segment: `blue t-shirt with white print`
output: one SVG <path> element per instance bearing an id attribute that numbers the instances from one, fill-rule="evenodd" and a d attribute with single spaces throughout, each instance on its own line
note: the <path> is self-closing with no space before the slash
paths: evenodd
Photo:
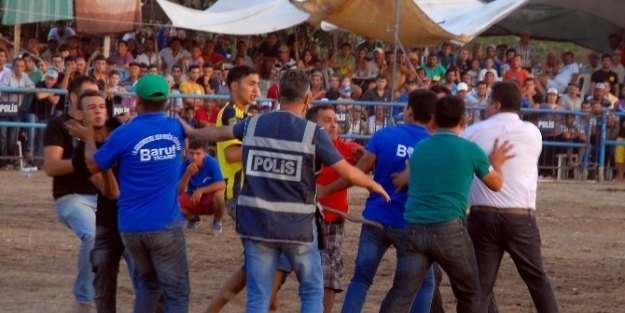
<path id="1" fill-rule="evenodd" d="M 126 124 L 119 127 L 111 134 L 106 142 L 94 155 L 95 161 L 102 170 L 108 170 L 117 162 L 120 193 L 118 200 L 118 227 L 120 231 L 129 232 L 141 232 L 166 230 L 182 226 L 184 219 L 180 211 L 177 196 L 180 167 L 185 135 L 182 127 L 177 119 L 167 118 L 165 113 L 147 113 L 139 115 Z"/>
<path id="2" fill-rule="evenodd" d="M 424 127 L 412 124 L 406 124 L 399 126 L 384 128 L 376 132 L 364 148 L 368 151 L 376 156 L 374 180 L 381 185 L 390 196 L 392 200 L 388 203 L 377 193 L 372 193 L 366 201 L 365 208 L 363 212 L 363 216 L 368 219 L 396 228 L 403 228 L 405 224 L 404 221 L 404 207 L 408 197 L 407 189 L 396 194 L 392 181 L 391 174 L 401 172 L 405 170 L 405 161 L 409 159 L 415 146 L 422 140 L 429 137 L 429 131 Z"/>
<path id="3" fill-rule="evenodd" d="M 206 155 L 203 160 L 203 163 L 201 167 L 198 172 L 191 176 L 188 184 L 186 190 L 187 193 L 192 193 L 198 188 L 205 187 L 210 185 L 216 182 L 220 182 L 224 181 L 222 173 L 217 160 L 209 155 Z M 187 160 L 182 163 L 180 170 L 180 177 L 181 179 L 184 175 L 189 165 L 191 161 Z"/>

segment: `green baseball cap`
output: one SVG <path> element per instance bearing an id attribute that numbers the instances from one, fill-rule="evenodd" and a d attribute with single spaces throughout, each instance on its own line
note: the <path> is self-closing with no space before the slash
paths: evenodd
<path id="1" fill-rule="evenodd" d="M 135 84 L 132 89 L 141 99 L 155 101 L 163 100 L 168 98 L 169 90 L 169 86 L 165 79 L 162 76 L 154 74 L 146 74 L 138 80 Z"/>

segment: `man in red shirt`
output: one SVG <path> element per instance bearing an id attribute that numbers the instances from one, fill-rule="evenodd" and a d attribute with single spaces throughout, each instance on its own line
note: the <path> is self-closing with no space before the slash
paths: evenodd
<path id="1" fill-rule="evenodd" d="M 332 312 L 332 308 L 334 303 L 335 294 L 343 291 L 341 280 L 343 273 L 343 256 L 342 243 L 344 235 L 344 218 L 334 213 L 324 211 L 324 230 L 326 234 L 326 248 L 321 251 L 324 286 L 324 312 Z M 339 152 L 350 164 L 355 165 L 360 157 L 364 154 L 364 148 L 358 144 L 353 142 L 345 142 L 340 138 L 336 115 L 334 109 L 331 105 L 315 105 L 307 111 L 305 118 L 324 127 L 334 144 L 334 146 Z M 347 213 L 349 208 L 347 194 L 347 189 L 344 189 L 328 195 L 320 200 L 321 205 Z M 340 176 L 330 167 L 322 167 L 317 177 L 317 185 L 326 186 L 340 178 Z"/>
<path id="2" fill-rule="evenodd" d="M 198 129 L 199 128 L 203 128 L 209 126 L 215 126 L 220 109 L 217 107 L 214 99 L 204 99 L 203 104 L 196 112 L 196 116 L 195 116 Z"/>
<path id="3" fill-rule="evenodd" d="M 526 70 L 521 67 L 522 63 L 522 59 L 520 55 L 516 55 L 513 59 L 513 65 L 510 70 L 506 72 L 503 78 L 505 80 L 512 80 L 517 82 L 521 88 L 524 88 L 525 82 L 528 77 L 530 77 L 530 73 Z"/>

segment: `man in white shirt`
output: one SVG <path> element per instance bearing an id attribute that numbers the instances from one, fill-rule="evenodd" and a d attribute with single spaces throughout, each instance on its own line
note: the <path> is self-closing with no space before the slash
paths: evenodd
<path id="1" fill-rule="evenodd" d="M 76 32 L 70 27 L 67 27 L 65 21 L 57 21 L 55 27 L 50 30 L 48 36 L 48 40 L 55 39 L 60 44 L 68 44 L 71 37 L 76 36 Z"/>
<path id="2" fill-rule="evenodd" d="M 503 253 L 507 252 L 511 257 L 521 277 L 527 285 L 537 311 L 555 313 L 560 312 L 550 280 L 544 271 L 542 262 L 540 233 L 535 218 L 537 182 L 538 174 L 537 163 L 541 152 L 542 144 L 541 134 L 537 127 L 531 123 L 522 121 L 519 117 L 519 111 L 521 107 L 521 91 L 517 84 L 512 82 L 497 82 L 492 87 L 492 91 L 486 109 L 486 120 L 464 130 L 463 137 L 478 144 L 489 155 L 497 138 L 501 142 L 510 142 L 513 146 L 512 152 L 515 156 L 504 164 L 502 169 L 505 182 L 500 192 L 492 192 L 478 179 L 473 180 L 470 195 L 471 212 L 468 219 L 468 230 L 474 245 L 479 272 L 481 289 L 479 312 L 487 312 L 490 305 L 492 311 L 494 303 L 490 301 Z"/>
<path id="3" fill-rule="evenodd" d="M 172 68 L 175 65 L 180 65 L 178 64 L 184 57 L 191 59 L 191 54 L 186 50 L 182 48 L 182 43 L 180 39 L 176 37 L 171 38 L 169 43 L 170 47 L 165 48 L 160 51 L 161 62 L 161 66 L 165 73 L 166 74 L 171 74 Z"/>
<path id="4" fill-rule="evenodd" d="M 143 63 L 149 66 L 154 64 L 160 67 L 161 61 L 160 56 L 158 52 L 155 48 L 155 42 L 153 38 L 145 38 L 145 52 L 137 56 L 136 60 L 134 61 L 140 64 Z"/>
<path id="5" fill-rule="evenodd" d="M 569 83 L 578 81 L 580 71 L 578 65 L 574 59 L 574 54 L 569 51 L 562 54 L 562 60 L 564 65 L 561 67 L 555 77 L 551 79 L 547 76 L 542 75 L 537 82 L 536 87 L 542 94 L 546 94 L 546 90 L 550 88 L 556 88 L 559 94 L 564 93 Z"/>
<path id="6" fill-rule="evenodd" d="M 558 105 L 559 104 L 563 106 L 568 110 L 575 111 L 580 111 L 583 100 L 579 93 L 580 91 L 580 85 L 574 82 L 568 83 L 567 94 L 562 95 L 558 101 Z"/>

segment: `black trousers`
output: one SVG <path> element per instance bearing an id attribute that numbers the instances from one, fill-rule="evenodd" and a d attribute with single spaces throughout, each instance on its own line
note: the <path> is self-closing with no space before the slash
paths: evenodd
<path id="1" fill-rule="evenodd" d="M 480 312 L 488 312 L 493 299 L 491 298 L 493 289 L 504 252 L 508 252 L 512 259 L 522 279 L 527 286 L 538 313 L 555 313 L 559 312 L 557 301 L 549 279 L 543 268 L 540 233 L 534 216 L 529 209 L 527 214 L 512 214 L 477 211 L 472 211 L 468 219 L 468 230 L 474 245 L 477 260 L 481 286 L 480 305 Z"/>

